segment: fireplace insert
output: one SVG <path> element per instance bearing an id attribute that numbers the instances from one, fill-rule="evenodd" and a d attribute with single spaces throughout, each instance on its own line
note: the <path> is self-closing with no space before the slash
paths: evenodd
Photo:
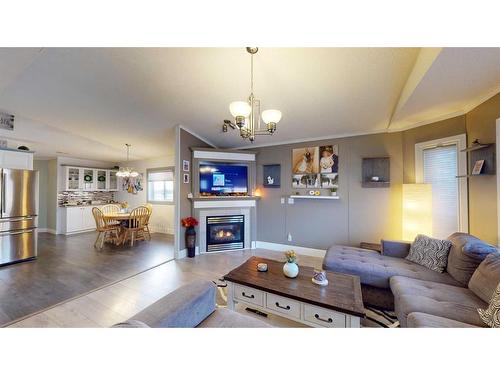
<path id="1" fill-rule="evenodd" d="M 207 252 L 226 250 L 244 249 L 244 215 L 231 215 L 229 216 L 208 216 L 206 219 L 206 234 Z"/>

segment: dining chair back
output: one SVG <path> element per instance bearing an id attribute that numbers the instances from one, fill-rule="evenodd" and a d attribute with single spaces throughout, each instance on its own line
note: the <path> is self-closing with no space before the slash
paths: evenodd
<path id="1" fill-rule="evenodd" d="M 119 212 L 121 208 L 120 205 L 116 204 L 106 204 L 108 205 L 104 205 L 101 210 L 105 214 L 111 213 L 115 213 Z"/>
<path id="2" fill-rule="evenodd" d="M 102 250 L 106 236 L 115 235 L 115 238 L 118 238 L 119 227 L 114 221 L 107 219 L 102 210 L 97 207 L 93 207 L 92 212 L 96 225 L 97 237 L 93 247 L 96 247 L 99 240 L 101 239 L 100 247 Z"/>
<path id="3" fill-rule="evenodd" d="M 146 203 L 144 206 L 148 208 L 149 212 L 146 223 L 145 224 L 145 231 L 148 235 L 148 239 L 151 240 L 151 235 L 149 227 L 150 220 L 153 210 L 153 205 L 149 203 Z"/>
<path id="4" fill-rule="evenodd" d="M 144 238 L 145 226 L 148 220 L 150 212 L 146 206 L 140 206 L 135 208 L 130 212 L 129 219 L 126 226 L 125 231 L 125 237 L 124 242 L 128 239 L 129 233 L 131 236 L 131 246 L 133 246 L 136 239 L 141 236 Z"/>

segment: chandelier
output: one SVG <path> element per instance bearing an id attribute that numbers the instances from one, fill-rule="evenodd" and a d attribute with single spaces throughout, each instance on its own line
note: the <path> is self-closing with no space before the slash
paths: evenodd
<path id="1" fill-rule="evenodd" d="M 134 178 L 139 176 L 139 173 L 132 168 L 130 167 L 120 167 L 118 172 L 116 172 L 116 176 L 121 177 L 127 178 L 131 177 Z M 129 162 L 129 152 L 131 145 L 129 144 L 124 144 L 127 148 L 127 165 Z"/>
<path id="2" fill-rule="evenodd" d="M 247 101 L 235 101 L 230 104 L 229 109 L 235 121 L 225 120 L 222 126 L 222 132 L 228 132 L 229 128 L 234 129 L 238 129 L 242 138 L 254 142 L 256 135 L 273 135 L 276 130 L 276 125 L 281 119 L 282 115 L 280 111 L 272 109 L 264 110 L 261 114 L 261 106 L 260 100 L 254 97 L 253 88 L 253 57 L 258 51 L 258 47 L 247 47 L 246 50 L 251 56 L 251 90 L 250 95 Z M 261 117 L 266 127 L 261 128 Z"/>

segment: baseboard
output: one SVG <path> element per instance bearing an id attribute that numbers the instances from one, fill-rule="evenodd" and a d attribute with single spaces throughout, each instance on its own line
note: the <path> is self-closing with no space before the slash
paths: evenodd
<path id="1" fill-rule="evenodd" d="M 54 229 L 48 228 L 37 228 L 38 233 L 45 233 L 56 234 L 56 231 Z"/>
<path id="2" fill-rule="evenodd" d="M 283 252 L 289 250 L 294 250 L 297 254 L 323 258 L 326 252 L 326 250 L 289 245 L 285 244 L 274 243 L 261 241 L 256 241 L 256 248 L 258 248 L 270 250 Z"/>

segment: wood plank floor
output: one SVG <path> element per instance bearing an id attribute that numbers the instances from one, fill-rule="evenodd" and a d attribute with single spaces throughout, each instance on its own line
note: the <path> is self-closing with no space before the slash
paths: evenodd
<path id="1" fill-rule="evenodd" d="M 153 233 L 151 241 L 140 241 L 133 247 L 117 247 L 107 244 L 102 250 L 94 249 L 95 232 L 69 236 L 40 233 L 38 239 L 38 258 L 33 261 L 0 267 L 0 326 L 72 298 L 131 276 L 172 259 L 174 255 L 174 236 Z M 56 309 L 51 314 L 38 316 L 41 326 L 48 324 L 43 322 L 45 318 L 48 323 L 53 319 L 57 321 L 65 310 L 74 308 L 77 304 L 72 304 L 67 307 Z M 93 324 L 91 320 L 80 316 L 79 320 L 71 321 L 76 325 L 84 326 Z M 79 315 L 75 313 L 67 315 L 68 319 Z"/>
<path id="2" fill-rule="evenodd" d="M 199 279 L 216 280 L 235 267 L 242 263 L 251 256 L 256 255 L 273 259 L 282 260 L 283 255 L 275 251 L 257 249 L 202 255 L 191 259 L 187 258 L 171 261 L 147 271 L 96 291 L 64 303 L 11 325 L 10 327 L 108 327 L 132 316 L 147 306 L 186 283 Z M 272 316 L 267 321 L 275 326 L 294 327 L 302 327 L 298 323 Z M 322 258 L 299 256 L 299 264 L 317 267 L 321 267 Z"/>

